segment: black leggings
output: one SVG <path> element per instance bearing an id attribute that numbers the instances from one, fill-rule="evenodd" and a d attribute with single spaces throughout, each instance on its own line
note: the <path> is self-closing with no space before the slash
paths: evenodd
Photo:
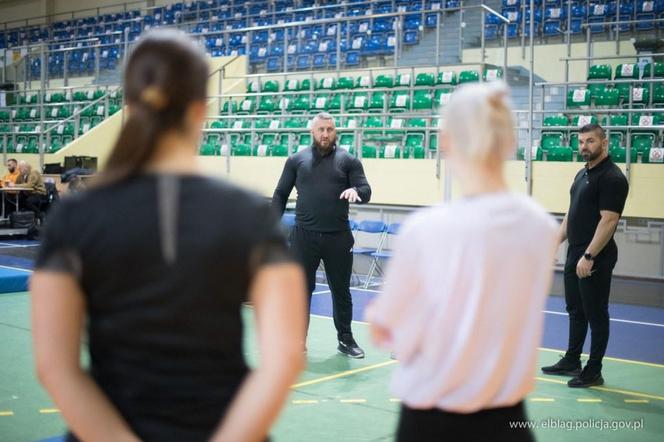
<path id="1" fill-rule="evenodd" d="M 534 438 L 530 430 L 526 428 L 510 428 L 510 422 L 525 423 L 527 418 L 523 401 L 514 406 L 481 410 L 475 413 L 465 414 L 448 412 L 438 409 L 430 409 L 420 410 L 402 406 L 398 427 L 396 441 L 401 442 L 440 442 L 444 441 L 457 442 L 467 441 L 472 442 L 482 441 L 503 442 L 532 442 Z"/>

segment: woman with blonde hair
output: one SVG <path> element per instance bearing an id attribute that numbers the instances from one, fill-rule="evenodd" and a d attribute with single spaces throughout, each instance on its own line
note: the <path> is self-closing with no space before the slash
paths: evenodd
<path id="1" fill-rule="evenodd" d="M 392 391 L 403 400 L 397 436 L 398 441 L 522 441 L 533 440 L 530 431 L 511 422 L 526 420 L 523 399 L 532 388 L 543 317 L 542 311 L 552 278 L 552 266 L 557 245 L 557 226 L 555 220 L 527 196 L 510 193 L 503 172 L 504 160 L 513 155 L 515 142 L 511 110 L 507 101 L 508 89 L 503 83 L 484 83 L 460 87 L 453 95 L 444 112 L 440 137 L 442 150 L 461 189 L 462 197 L 456 201 L 421 210 L 410 217 L 402 226 L 386 276 L 384 292 L 371 307 L 368 315 L 372 325 L 372 336 L 377 345 L 394 350 L 400 362 L 392 381 Z"/>
<path id="2" fill-rule="evenodd" d="M 184 33 L 158 30 L 143 37 L 132 52 L 125 70 L 124 92 L 130 113 L 108 161 L 99 186 L 61 201 L 50 220 L 31 281 L 33 333 L 37 374 L 71 430 L 67 440 L 160 441 L 255 441 L 264 440 L 303 364 L 302 346 L 305 330 L 305 296 L 304 273 L 289 257 L 277 218 L 263 198 L 221 181 L 204 177 L 196 161 L 206 109 L 207 60 L 198 46 Z M 253 303 L 260 361 L 251 372 L 244 359 L 242 305 L 246 300 Z M 86 370 L 80 363 L 82 328 L 86 327 L 91 365 Z"/>

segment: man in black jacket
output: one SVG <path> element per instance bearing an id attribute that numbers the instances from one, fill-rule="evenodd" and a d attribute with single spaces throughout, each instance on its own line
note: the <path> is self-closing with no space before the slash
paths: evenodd
<path id="1" fill-rule="evenodd" d="M 336 129 L 333 117 L 325 112 L 314 116 L 312 128 L 313 145 L 304 149 L 288 158 L 273 197 L 273 204 L 279 215 L 283 214 L 289 196 L 294 186 L 297 190 L 296 225 L 291 234 L 291 246 L 305 269 L 310 299 L 316 283 L 316 271 L 322 258 L 333 299 L 333 316 L 338 338 L 338 351 L 350 357 L 363 358 L 365 353 L 354 340 L 351 329 L 352 313 L 352 299 L 350 291 L 350 279 L 352 271 L 354 241 L 348 220 L 349 203 L 367 203 L 371 196 L 371 189 L 364 174 L 362 165 L 358 159 L 336 146 Z"/>

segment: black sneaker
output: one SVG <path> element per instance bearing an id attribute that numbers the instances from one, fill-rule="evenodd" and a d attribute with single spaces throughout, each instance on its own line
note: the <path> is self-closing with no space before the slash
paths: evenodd
<path id="1" fill-rule="evenodd" d="M 358 345 L 351 334 L 345 334 L 340 337 L 338 341 L 338 345 L 337 349 L 339 353 L 343 354 L 351 358 L 357 358 L 357 359 L 365 357 L 365 353 Z"/>
<path id="2" fill-rule="evenodd" d="M 553 375 L 574 376 L 578 376 L 582 373 L 580 360 L 574 362 L 570 361 L 564 357 L 560 357 L 562 359 L 555 364 L 551 366 L 546 366 L 541 368 L 542 372 L 546 374 Z"/>
<path id="3" fill-rule="evenodd" d="M 568 381 L 568 386 L 571 388 L 587 388 L 593 386 L 598 386 L 604 384 L 604 380 L 600 372 L 595 373 L 588 370 L 588 367 L 585 367 L 579 375 Z"/>

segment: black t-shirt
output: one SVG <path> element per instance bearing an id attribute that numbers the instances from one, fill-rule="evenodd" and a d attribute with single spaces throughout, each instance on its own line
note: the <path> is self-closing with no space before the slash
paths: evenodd
<path id="1" fill-rule="evenodd" d="M 36 265 L 37 269 L 71 273 L 80 284 L 86 300 L 91 375 L 142 440 L 206 440 L 217 425 L 248 371 L 242 352 L 241 304 L 245 301 L 255 269 L 269 261 L 288 260 L 285 241 L 275 214 L 263 198 L 220 181 L 192 175 L 144 175 L 64 199 L 55 209 L 50 218 Z"/>
<path id="2" fill-rule="evenodd" d="M 273 197 L 273 205 L 279 214 L 283 214 L 289 196 L 294 186 L 297 190 L 296 215 L 296 224 L 304 229 L 320 232 L 337 232 L 349 230 L 348 218 L 349 204 L 348 200 L 339 198 L 343 191 L 355 187 L 362 204 L 370 202 L 371 190 L 360 161 L 345 150 L 335 147 L 329 154 L 321 155 L 316 147 L 308 147 L 288 158 Z"/>
<path id="3" fill-rule="evenodd" d="M 622 214 L 628 192 L 628 183 L 622 171 L 614 164 L 609 156 L 591 169 L 585 168 L 578 172 L 570 189 L 570 205 L 568 213 L 567 234 L 569 245 L 573 247 L 587 246 L 591 242 L 601 218 L 600 211 L 606 210 Z"/>

